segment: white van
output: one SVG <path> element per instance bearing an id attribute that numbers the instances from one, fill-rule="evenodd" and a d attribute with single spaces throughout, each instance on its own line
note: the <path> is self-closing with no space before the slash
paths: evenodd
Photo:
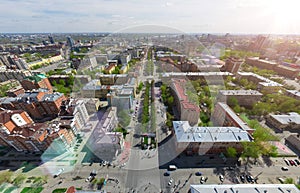
<path id="1" fill-rule="evenodd" d="M 169 165 L 169 168 L 167 168 L 171 171 L 172 170 L 176 170 L 178 168 L 174 165 Z"/>

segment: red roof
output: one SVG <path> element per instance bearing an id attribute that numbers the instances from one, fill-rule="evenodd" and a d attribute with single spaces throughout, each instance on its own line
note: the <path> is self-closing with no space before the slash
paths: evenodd
<path id="1" fill-rule="evenodd" d="M 66 192 L 67 193 L 75 193 L 76 191 L 75 187 L 73 186 L 72 186 L 68 188 Z"/>

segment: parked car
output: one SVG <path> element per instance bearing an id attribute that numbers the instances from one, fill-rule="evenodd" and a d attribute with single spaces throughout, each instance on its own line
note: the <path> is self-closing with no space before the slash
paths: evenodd
<path id="1" fill-rule="evenodd" d="M 170 176 L 170 172 L 168 171 L 167 170 L 164 174 L 164 176 Z"/>
<path id="2" fill-rule="evenodd" d="M 244 183 L 245 183 L 245 177 L 246 176 L 242 175 L 240 177 L 241 182 Z"/>
<path id="3" fill-rule="evenodd" d="M 288 167 L 282 167 L 280 168 L 284 171 L 288 171 Z"/>
<path id="4" fill-rule="evenodd" d="M 250 183 L 254 183 L 254 178 L 250 175 L 246 175 L 247 182 Z"/>
<path id="5" fill-rule="evenodd" d="M 91 182 L 95 177 L 90 175 L 85 181 L 87 182 Z"/>
<path id="6" fill-rule="evenodd" d="M 96 176 L 97 175 L 97 171 L 96 170 L 92 170 L 94 171 L 91 171 L 90 176 Z"/>
<path id="7" fill-rule="evenodd" d="M 202 176 L 200 178 L 200 182 L 202 185 L 205 181 L 205 178 L 206 177 Z"/>
<path id="8" fill-rule="evenodd" d="M 168 186 L 171 186 L 173 182 L 173 179 L 171 178 L 168 183 Z"/>
<path id="9" fill-rule="evenodd" d="M 295 162 L 293 160 L 289 160 L 290 165 L 293 166 L 295 165 L 296 166 Z"/>
<path id="10" fill-rule="evenodd" d="M 290 164 L 288 160 L 284 158 L 285 163 L 289 166 Z"/>
<path id="11" fill-rule="evenodd" d="M 300 165 L 300 161 L 296 159 L 294 160 L 296 164 L 297 162 L 297 165 Z"/>
<path id="12" fill-rule="evenodd" d="M 219 178 L 222 183 L 224 180 L 224 176 L 222 175 L 220 175 Z"/>
<path id="13" fill-rule="evenodd" d="M 196 172 L 195 175 L 197 176 L 201 176 L 203 174 L 200 172 Z"/>
<path id="14" fill-rule="evenodd" d="M 282 183 L 284 183 L 284 179 L 280 177 L 277 179 Z"/>

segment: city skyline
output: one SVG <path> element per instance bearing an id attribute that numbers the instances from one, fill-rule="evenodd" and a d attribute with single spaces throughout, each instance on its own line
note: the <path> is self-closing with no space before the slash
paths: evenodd
<path id="1" fill-rule="evenodd" d="M 256 0 L 249 2 L 244 0 L 208 1 L 198 1 L 194 0 L 184 1 L 171 0 L 167 1 L 140 1 L 130 0 L 125 2 L 117 0 L 104 0 L 98 1 L 94 0 L 84 1 L 74 1 L 66 0 L 62 2 L 56 0 L 49 2 L 43 2 L 32 0 L 27 1 L 17 0 L 12 1 L 4 0 L 1 4 L 0 13 L 2 20 L 0 26 L 3 33 L 41 33 L 86 32 L 148 32 L 150 28 L 145 28 L 140 26 L 153 26 L 152 30 L 155 32 L 166 32 L 172 32 L 197 33 L 228 33 L 253 34 L 257 33 L 264 34 L 300 34 L 300 17 L 297 17 L 297 7 L 299 7 L 300 3 L 295 0 L 288 0 L 283 2 L 278 0 L 274 1 L 266 0 L 260 1 Z"/>

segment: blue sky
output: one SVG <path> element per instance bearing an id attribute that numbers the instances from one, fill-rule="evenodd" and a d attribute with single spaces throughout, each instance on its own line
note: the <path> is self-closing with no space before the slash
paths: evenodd
<path id="1" fill-rule="evenodd" d="M 200 0 L 124 0 L 1 0 L 0 13 L 0 32 L 102 32 L 129 31 L 135 31 L 144 27 L 136 28 L 137 26 L 148 25 L 154 26 L 153 31 L 159 31 L 163 28 L 172 31 L 208 33 L 279 33 L 300 34 L 300 15 L 298 9 L 300 6 L 300 0 L 206 0 L 208 1 Z"/>

